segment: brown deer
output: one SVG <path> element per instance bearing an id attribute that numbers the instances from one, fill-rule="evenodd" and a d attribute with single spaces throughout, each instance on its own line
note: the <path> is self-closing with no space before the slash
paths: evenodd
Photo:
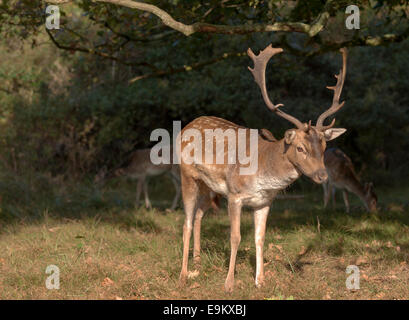
<path id="1" fill-rule="evenodd" d="M 202 116 L 192 121 L 180 132 L 181 142 L 179 156 L 182 155 L 180 164 L 183 202 L 186 215 L 183 230 L 183 258 L 180 276 L 180 284 L 185 283 L 188 273 L 188 266 L 189 244 L 192 231 L 194 236 L 193 255 L 195 263 L 200 262 L 200 228 L 203 215 L 210 206 L 209 191 L 213 191 L 227 198 L 230 223 L 230 236 L 231 252 L 228 273 L 225 282 L 225 290 L 230 293 L 233 289 L 236 255 L 241 238 L 240 231 L 240 222 L 241 210 L 243 206 L 251 207 L 254 211 L 256 257 L 256 268 L 255 283 L 257 287 L 261 286 L 264 280 L 263 259 L 263 250 L 267 217 L 272 202 L 279 191 L 286 188 L 303 174 L 320 184 L 327 180 L 327 175 L 324 164 L 324 153 L 326 146 L 326 142 L 335 138 L 344 133 L 347 129 L 333 128 L 335 118 L 330 125 L 324 126 L 325 119 L 339 110 L 344 104 L 339 101 L 346 74 L 346 63 L 347 53 L 346 49 L 341 49 L 343 57 L 343 64 L 342 71 L 336 76 L 337 82 L 335 86 L 328 88 L 334 91 L 332 106 L 320 115 L 314 127 L 311 122 L 303 123 L 280 109 L 282 104 L 274 105 L 268 97 L 265 80 L 265 70 L 268 62 L 272 56 L 283 51 L 281 48 L 274 48 L 270 45 L 257 56 L 249 48 L 247 52 L 254 63 L 254 69 L 249 68 L 253 75 L 256 82 L 260 88 L 264 102 L 271 111 L 294 124 L 296 128 L 287 130 L 282 140 L 266 139 L 260 135 L 258 137 L 258 153 L 249 155 L 258 161 L 257 171 L 253 174 L 246 175 L 240 174 L 241 166 L 237 160 L 234 164 L 213 164 L 198 162 L 186 162 L 183 157 L 183 148 L 191 149 L 191 139 L 187 139 L 184 133 L 189 129 L 196 129 L 203 135 L 207 129 L 221 128 L 223 130 L 233 129 L 237 136 L 239 129 L 245 129 L 248 134 L 250 129 L 241 127 L 224 119 L 210 116 Z M 247 134 L 245 142 L 250 145 L 249 135 Z M 227 156 L 228 147 L 224 146 L 224 155 Z"/>
<path id="2" fill-rule="evenodd" d="M 367 210 L 371 212 L 377 212 L 377 197 L 374 191 L 372 182 L 362 185 L 356 175 L 352 161 L 344 152 L 337 148 L 330 148 L 325 151 L 324 158 L 324 162 L 328 175 L 328 181 L 323 184 L 324 194 L 324 208 L 326 208 L 332 193 L 333 207 L 335 207 L 335 192 L 337 187 L 342 190 L 345 205 L 347 214 L 350 210 L 348 196 L 348 191 L 357 195 L 364 204 Z"/>
<path id="3" fill-rule="evenodd" d="M 96 183 L 100 183 L 110 178 L 123 176 L 132 178 L 137 180 L 136 200 L 136 204 L 139 205 L 141 193 L 142 191 L 144 193 L 145 207 L 148 208 L 152 208 L 152 207 L 149 197 L 147 183 L 147 177 L 157 176 L 165 174 L 170 176 L 176 191 L 170 210 L 174 210 L 178 204 L 180 197 L 180 172 L 178 164 L 160 164 L 156 165 L 151 162 L 150 155 L 151 149 L 140 149 L 133 152 L 128 163 L 108 173 L 106 169 L 101 170 L 97 175 L 94 180 Z"/>

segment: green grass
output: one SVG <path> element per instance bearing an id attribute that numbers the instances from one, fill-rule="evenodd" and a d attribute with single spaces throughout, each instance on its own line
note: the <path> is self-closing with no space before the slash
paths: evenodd
<path id="1" fill-rule="evenodd" d="M 133 207 L 134 186 L 131 182 L 113 183 L 101 191 L 86 185 L 75 188 L 66 188 L 64 192 L 55 190 L 46 200 L 43 194 L 30 194 L 19 204 L 11 201 L 14 194 L 8 193 L 9 203 L 2 202 L 2 214 L 0 221 L 0 299 L 280 299 L 409 299 L 409 211 L 406 190 L 390 190 L 379 194 L 381 210 L 373 215 L 364 212 L 358 200 L 351 195 L 353 211 L 349 214 L 344 213 L 342 201 L 338 200 L 337 210 L 322 210 L 322 192 L 318 187 L 305 194 L 305 199 L 276 201 L 269 215 L 264 250 L 266 281 L 261 290 L 254 287 L 255 256 L 253 219 L 250 211 L 243 211 L 241 228 L 242 238 L 237 258 L 235 291 L 228 295 L 223 290 L 230 254 L 228 217 L 224 208 L 218 215 L 210 212 L 203 218 L 202 235 L 202 262 L 197 277 L 190 279 L 185 287 L 179 287 L 178 282 L 182 256 L 182 228 L 184 217 L 182 209 L 170 213 L 164 209 L 173 196 L 156 185 L 152 185 L 153 201 L 160 209 L 148 210 Z M 49 290 L 45 288 L 46 268 L 50 264 L 58 265 L 61 273 L 60 290 Z M 353 264 L 360 266 L 360 290 L 351 291 L 346 288 L 346 267 Z M 165 203 L 157 201 L 165 192 L 168 196 Z M 19 213 L 19 217 L 10 214 L 11 210 Z M 190 271 L 195 270 L 190 260 Z M 30 197 L 34 202 L 30 208 Z"/>

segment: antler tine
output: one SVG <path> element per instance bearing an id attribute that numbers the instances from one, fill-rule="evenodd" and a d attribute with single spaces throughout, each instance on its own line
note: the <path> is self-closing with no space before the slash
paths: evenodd
<path id="1" fill-rule="evenodd" d="M 299 129 L 306 130 L 309 128 L 300 121 L 294 117 L 278 109 L 280 107 L 284 105 L 281 104 L 274 105 L 269 98 L 266 87 L 265 74 L 266 67 L 268 62 L 271 58 L 275 54 L 283 52 L 283 48 L 272 48 L 271 44 L 258 54 L 260 55 L 255 55 L 250 48 L 247 51 L 248 56 L 253 60 L 254 64 L 254 68 L 248 67 L 261 90 L 262 96 L 265 103 L 270 110 L 274 112 L 281 117 L 291 122 L 299 128 Z"/>
<path id="2" fill-rule="evenodd" d="M 325 130 L 332 127 L 335 122 L 335 118 L 329 126 L 323 126 L 323 121 L 331 115 L 335 113 L 344 106 L 345 101 L 339 103 L 340 98 L 344 83 L 346 74 L 347 64 L 347 48 L 341 48 L 340 51 L 343 57 L 343 65 L 342 69 L 339 74 L 334 76 L 337 78 L 337 82 L 335 86 L 327 86 L 327 88 L 334 91 L 333 101 L 331 107 L 320 115 L 317 121 L 316 126 L 318 130 Z"/>
<path id="3" fill-rule="evenodd" d="M 333 127 L 335 123 L 335 119 L 336 121 L 335 117 L 330 124 L 326 126 L 322 126 L 321 125 L 320 130 L 324 131 Z"/>

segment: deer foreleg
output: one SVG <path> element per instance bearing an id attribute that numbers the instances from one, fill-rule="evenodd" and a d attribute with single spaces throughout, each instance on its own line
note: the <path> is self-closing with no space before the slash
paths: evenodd
<path id="1" fill-rule="evenodd" d="M 256 272 L 255 284 L 258 288 L 263 284 L 264 280 L 264 267 L 263 250 L 265 237 L 266 223 L 270 207 L 268 206 L 261 209 L 254 211 L 255 238 L 256 254 Z"/>
<path id="2" fill-rule="evenodd" d="M 230 221 L 231 228 L 230 232 L 231 252 L 229 267 L 228 274 L 225 283 L 225 290 L 228 292 L 232 292 L 234 287 L 234 275 L 236 258 L 239 245 L 241 240 L 240 227 L 241 203 L 236 201 L 233 199 L 229 199 L 228 204 L 228 209 Z"/>
<path id="3" fill-rule="evenodd" d="M 324 196 L 323 195 L 324 199 L 324 208 L 326 208 L 329 201 L 329 182 L 325 182 L 322 184 L 323 188 Z"/>
<path id="4" fill-rule="evenodd" d="M 177 206 L 178 205 L 181 193 L 180 181 L 178 180 L 172 175 L 171 177 L 175 188 L 176 193 L 171 206 L 170 210 L 175 210 L 175 209 Z"/>
<path id="5" fill-rule="evenodd" d="M 201 221 L 204 214 L 204 210 L 202 208 L 198 208 L 198 210 L 196 211 L 193 229 L 194 245 L 193 253 L 194 263 L 196 264 L 200 264 L 200 252 L 201 248 L 200 243 Z"/>
<path id="6" fill-rule="evenodd" d="M 137 181 L 136 198 L 136 206 L 139 206 L 139 203 L 142 190 L 143 186 L 143 179 L 141 178 L 140 177 Z"/>
<path id="7" fill-rule="evenodd" d="M 151 209 L 152 207 L 151 203 L 149 199 L 147 183 L 146 178 L 143 181 L 143 189 L 145 202 L 145 206 L 148 210 L 148 208 Z"/>
<path id="8" fill-rule="evenodd" d="M 336 192 L 336 188 L 334 186 L 330 185 L 329 191 L 332 195 L 332 204 L 333 210 L 335 210 L 336 204 L 336 195 L 335 197 Z"/>
<path id="9" fill-rule="evenodd" d="M 346 208 L 346 212 L 349 213 L 350 209 L 349 203 L 348 194 L 346 190 L 343 190 L 343 197 Z"/>

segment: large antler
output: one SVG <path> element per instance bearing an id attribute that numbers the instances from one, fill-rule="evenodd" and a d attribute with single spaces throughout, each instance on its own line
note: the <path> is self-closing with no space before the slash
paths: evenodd
<path id="1" fill-rule="evenodd" d="M 337 82 L 335 86 L 327 86 L 327 88 L 334 91 L 333 101 L 331 107 L 320 115 L 317 121 L 316 126 L 317 130 L 324 130 L 332 127 L 335 122 L 335 118 L 331 123 L 331 124 L 327 126 L 323 126 L 323 122 L 324 122 L 326 118 L 338 111 L 344 105 L 345 101 L 341 103 L 339 102 L 344 83 L 346 74 L 347 50 L 346 48 L 341 48 L 340 51 L 343 56 L 343 65 L 342 69 L 339 74 L 334 76 L 337 78 Z"/>
<path id="2" fill-rule="evenodd" d="M 253 69 L 249 67 L 248 68 L 252 73 L 256 82 L 260 88 L 265 103 L 270 110 L 274 112 L 281 117 L 291 122 L 295 125 L 302 130 L 308 130 L 308 126 L 304 124 L 293 116 L 289 115 L 282 111 L 277 109 L 284 104 L 280 104 L 274 105 L 269 98 L 267 93 L 265 77 L 265 70 L 268 62 L 272 56 L 283 51 L 283 48 L 272 48 L 271 44 L 263 50 L 256 56 L 250 48 L 247 51 L 248 56 L 252 59 L 254 63 L 254 67 Z"/>

